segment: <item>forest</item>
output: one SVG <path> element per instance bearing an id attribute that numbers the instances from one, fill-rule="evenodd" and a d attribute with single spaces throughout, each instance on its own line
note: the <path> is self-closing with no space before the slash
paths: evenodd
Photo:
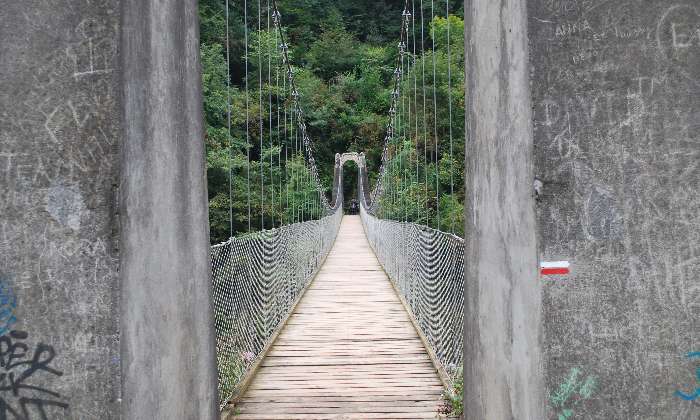
<path id="1" fill-rule="evenodd" d="M 383 1 L 280 0 L 276 2 L 286 49 L 313 153 L 324 195 L 330 200 L 335 154 L 354 151 L 366 153 L 371 187 L 377 183 L 390 118 L 394 120 L 394 133 L 389 137 L 379 212 L 380 217 L 416 222 L 463 236 L 464 84 L 463 6 L 461 2 Z M 303 147 L 294 133 L 296 122 L 290 105 L 295 95 L 285 76 L 285 60 L 280 47 L 283 39 L 274 27 L 275 13 L 269 0 L 230 3 L 226 11 L 226 0 L 199 0 L 200 34 L 211 242 L 220 243 L 232 236 L 323 216 L 323 196 L 318 193 Z M 346 203 L 356 196 L 356 169 L 347 163 L 344 180 Z M 395 88 L 395 70 L 401 67 L 399 109 L 390 110 Z M 404 42 L 400 42 L 402 22 L 406 23 Z M 401 20 L 408 9 L 411 19 Z"/>

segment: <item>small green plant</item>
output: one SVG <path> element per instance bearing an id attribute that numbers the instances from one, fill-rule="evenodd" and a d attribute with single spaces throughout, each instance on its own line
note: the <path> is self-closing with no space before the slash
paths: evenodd
<path id="1" fill-rule="evenodd" d="M 219 387 L 221 394 L 221 398 L 227 398 L 239 383 L 245 374 L 249 365 L 255 356 L 250 352 L 234 352 L 232 356 L 227 359 L 224 354 L 218 353 L 219 379 Z"/>
<path id="2" fill-rule="evenodd" d="M 452 377 L 452 389 L 447 389 L 443 394 L 443 404 L 439 409 L 439 414 L 444 414 L 450 417 L 456 417 L 461 418 L 463 414 L 463 367 L 459 365 Z"/>

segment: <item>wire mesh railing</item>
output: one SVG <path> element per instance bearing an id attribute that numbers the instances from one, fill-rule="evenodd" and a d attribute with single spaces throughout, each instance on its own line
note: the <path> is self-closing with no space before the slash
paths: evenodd
<path id="1" fill-rule="evenodd" d="M 230 124 L 231 104 L 227 99 L 229 158 L 229 220 L 231 236 L 235 235 L 234 222 L 234 197 L 233 161 L 244 161 L 248 232 L 211 248 L 220 403 L 227 403 L 290 313 L 332 246 L 342 220 L 342 163 L 340 155 L 336 156 L 333 207 L 329 203 L 323 191 L 302 107 L 279 10 L 275 0 L 271 0 L 265 9 L 257 2 L 257 29 L 252 46 L 256 56 L 257 82 L 248 70 L 248 41 L 248 4 L 242 3 L 245 38 L 245 157 L 236 155 Z M 434 17 L 432 0 L 430 4 L 432 49 L 423 46 L 423 6 L 420 2 L 421 52 L 416 51 L 415 5 L 405 0 L 389 115 L 377 184 L 370 194 L 363 155 L 345 156 L 357 161 L 360 172 L 361 217 L 370 243 L 441 366 L 448 375 L 457 371 L 461 361 L 464 287 L 464 241 L 453 234 L 440 231 L 441 201 L 452 202 L 441 195 L 440 167 L 448 167 L 450 200 L 458 195 L 454 192 L 450 72 L 450 24 L 447 18 L 447 102 L 450 117 L 449 134 L 438 132 L 437 105 L 435 33 L 443 23 Z M 424 66 L 429 58 L 433 62 L 432 140 L 428 136 Z M 421 71 L 423 162 L 420 161 L 417 74 L 419 62 Z M 435 222 L 437 229 L 422 225 L 421 219 L 409 220 L 409 203 L 415 204 L 427 223 Z M 439 154 L 439 133 L 450 139 L 448 153 Z M 250 117 L 250 98 L 258 101 L 256 118 Z M 260 231 L 253 231 L 252 217 L 257 212 Z M 263 30 L 263 16 L 267 14 L 267 30 Z M 258 138 L 257 149 L 253 147 L 253 138 Z"/>
<path id="2" fill-rule="evenodd" d="M 464 284 L 464 239 L 450 233 L 443 232 L 420 224 L 378 218 L 374 213 L 373 206 L 363 198 L 360 213 L 367 238 L 377 257 L 392 281 L 441 366 L 449 377 L 455 374 L 462 363 Z M 369 197 L 365 192 L 367 180 L 366 176 L 360 176 L 362 197 Z"/>
<path id="3" fill-rule="evenodd" d="M 339 155 L 336 160 L 332 205 L 327 199 L 314 156 L 314 145 L 307 129 L 306 119 L 297 85 L 279 9 L 275 1 L 242 2 L 239 6 L 244 32 L 244 74 L 238 92 L 231 89 L 231 59 L 229 1 L 225 0 L 224 5 L 226 28 L 226 124 L 228 188 L 228 201 L 221 190 L 214 198 L 212 207 L 220 211 L 223 203 L 228 207 L 229 240 L 211 248 L 212 279 L 213 283 L 219 400 L 222 408 L 239 389 L 242 382 L 286 319 L 332 247 L 342 219 L 342 181 Z M 237 93 L 245 119 L 238 119 L 238 128 L 232 125 L 232 96 Z M 221 161 L 225 156 L 214 148 L 213 160 Z"/>
<path id="4" fill-rule="evenodd" d="M 336 163 L 335 200 L 333 207 L 326 207 L 325 216 L 319 219 L 289 224 L 277 228 L 245 234 L 211 247 L 212 279 L 213 283 L 219 399 L 222 407 L 228 402 L 254 363 L 261 355 L 274 334 L 290 315 L 293 308 L 323 262 L 334 242 L 342 219 L 342 185 L 340 172 Z"/>
<path id="5" fill-rule="evenodd" d="M 451 26 L 459 27 L 456 17 L 451 16 L 449 0 L 445 2 L 445 19 L 436 17 L 433 0 L 426 11 L 422 1 L 416 6 L 416 2 L 406 0 L 402 14 L 393 88 L 379 172 L 374 189 L 370 191 L 366 166 L 360 164 L 361 218 L 370 244 L 422 333 L 449 381 L 462 365 L 464 285 L 464 240 L 455 234 L 460 231 L 462 208 L 453 175 L 459 169 L 455 163 L 453 121 L 452 78 L 460 71 L 453 71 L 453 47 L 450 35 Z M 431 48 L 424 43 L 424 13 L 429 11 Z M 446 79 L 446 100 L 438 102 L 437 79 Z M 442 104 L 446 109 L 439 112 L 448 116 L 448 130 L 439 129 L 438 108 Z M 426 65 L 432 63 L 432 90 L 426 82 Z M 446 38 L 436 44 L 436 30 L 444 26 Z M 437 70 L 437 62 L 443 51 L 446 58 L 440 66 L 447 69 L 446 75 Z M 440 146 L 440 138 L 450 141 Z M 441 227 L 452 232 L 443 232 Z M 426 95 L 430 89 L 433 95 Z"/>

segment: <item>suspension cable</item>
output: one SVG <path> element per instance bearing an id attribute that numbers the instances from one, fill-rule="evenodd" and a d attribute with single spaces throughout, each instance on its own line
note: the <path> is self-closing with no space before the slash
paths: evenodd
<path id="1" fill-rule="evenodd" d="M 416 167 L 415 180 L 417 186 L 420 182 L 419 175 L 419 161 L 418 157 L 419 143 L 418 120 L 418 105 L 417 98 L 418 94 L 417 85 L 417 79 L 416 62 L 417 58 L 416 51 L 416 39 L 415 16 L 415 0 L 411 0 L 412 8 L 412 15 L 411 17 L 412 21 L 413 67 L 413 97 L 415 118 L 414 116 L 415 132 L 414 136 L 415 144 L 415 153 Z M 420 205 L 417 200 L 412 200 L 416 205 L 416 210 L 415 217 L 419 218 L 420 209 Z"/>
<path id="2" fill-rule="evenodd" d="M 295 130 L 296 125 L 295 124 L 296 110 L 294 106 L 294 101 L 292 101 L 292 107 L 290 111 L 291 133 L 290 146 L 293 146 L 292 151 L 292 172 L 291 176 L 294 193 L 292 197 L 292 214 L 294 224 L 298 221 L 297 201 L 298 195 L 298 183 L 297 178 L 295 175 L 296 171 L 294 166 L 295 164 L 295 157 L 297 154 L 298 129 Z M 290 90 L 292 97 L 294 93 L 291 89 L 291 81 L 290 83 Z"/>
<path id="3" fill-rule="evenodd" d="M 264 183 L 263 160 L 263 126 L 263 116 L 262 112 L 263 106 L 262 98 L 263 94 L 262 89 L 262 28 L 261 23 L 262 19 L 261 12 L 261 4 L 262 0 L 258 0 L 258 57 L 259 107 L 259 166 L 260 188 L 260 211 L 261 223 L 260 230 L 264 230 Z"/>
<path id="4" fill-rule="evenodd" d="M 436 33 L 434 13 L 434 0 L 431 0 L 431 24 L 432 30 L 431 34 L 432 46 L 433 81 L 433 109 L 434 119 L 433 123 L 435 142 L 435 163 L 436 209 L 436 213 L 437 229 L 440 230 L 440 205 L 439 182 L 439 141 L 437 123 L 437 89 L 436 68 L 435 45 L 435 37 Z"/>
<path id="5" fill-rule="evenodd" d="M 252 231 L 251 195 L 250 160 L 251 144 L 250 137 L 249 96 L 249 62 L 248 39 L 248 13 L 247 0 L 244 0 L 244 14 L 245 66 L 245 98 L 246 120 L 246 165 L 247 187 L 247 210 L 248 232 Z"/>
<path id="6" fill-rule="evenodd" d="M 230 65 L 230 53 L 229 30 L 229 1 L 225 0 L 226 42 L 226 64 L 227 68 L 226 91 L 226 104 L 227 126 L 228 156 L 228 164 L 229 208 L 229 228 L 230 226 L 229 238 L 233 237 L 233 191 L 232 180 L 233 176 L 232 172 L 233 152 L 233 148 L 231 132 L 231 95 L 230 90 L 231 86 Z"/>
<path id="7" fill-rule="evenodd" d="M 422 114 L 423 118 L 424 162 L 424 199 L 426 214 L 426 225 L 429 225 L 429 221 L 430 217 L 428 203 L 428 148 L 427 125 L 427 115 L 425 77 L 425 56 L 424 33 L 424 11 L 423 0 L 420 0 L 421 16 L 421 51 L 422 57 L 421 61 L 422 73 Z"/>
<path id="8" fill-rule="evenodd" d="M 387 169 L 391 170 L 391 166 L 389 160 L 389 146 L 395 135 L 395 119 L 390 117 L 387 127 L 384 142 L 384 149 L 382 155 L 379 180 L 384 179 Z M 398 105 L 399 87 L 401 80 L 401 73 L 400 64 L 401 54 L 396 56 L 396 62 L 394 74 L 394 87 L 392 93 L 392 102 L 390 108 L 390 116 L 396 114 Z M 383 184 L 380 180 L 375 186 L 372 193 L 372 202 L 375 203 L 376 199 L 383 187 Z M 401 29 L 401 34 L 400 39 L 404 41 L 404 31 L 406 27 L 404 23 L 406 16 L 402 14 Z M 404 11 L 408 9 L 408 0 L 405 0 Z"/>
<path id="9" fill-rule="evenodd" d="M 283 86 L 284 98 L 283 102 L 284 106 L 284 110 L 283 114 L 284 120 L 284 167 L 285 189 L 285 205 L 283 213 L 284 215 L 284 222 L 288 223 L 290 222 L 288 213 L 289 209 L 289 184 L 290 182 L 288 170 L 288 151 L 289 129 L 287 123 L 287 110 L 288 102 L 287 79 L 286 73 L 283 78 Z M 276 41 L 277 44 L 280 41 Z M 280 176 L 281 178 L 281 171 Z"/>
<path id="10" fill-rule="evenodd" d="M 284 225 L 282 197 L 282 177 L 281 164 L 282 156 L 281 158 L 282 148 L 282 130 L 281 132 L 282 125 L 280 121 L 280 66 L 280 56 L 276 52 L 276 62 L 275 73 L 276 89 L 275 88 L 276 99 L 277 144 L 278 148 L 277 157 L 277 175 L 279 182 L 279 201 L 278 199 L 279 209 L 280 226 Z M 278 34 L 275 30 L 275 48 L 277 48 L 278 42 Z"/>
<path id="11" fill-rule="evenodd" d="M 309 177 L 310 185 L 320 192 L 320 201 L 325 210 L 330 209 L 330 205 L 325 197 L 318 173 L 313 154 L 313 148 L 311 140 L 308 135 L 303 111 L 300 102 L 300 95 L 295 83 L 288 54 L 288 47 L 285 41 L 285 37 L 281 23 L 281 15 L 278 8 L 276 0 L 272 0 L 272 5 L 275 25 L 280 38 L 280 48 L 288 71 L 290 86 L 292 93 L 295 111 L 297 118 L 298 134 L 300 134 L 301 140 L 299 146 L 306 161 L 309 165 L 309 169 L 308 173 Z M 308 197 L 308 191 L 306 193 Z"/>
<path id="12" fill-rule="evenodd" d="M 399 156 L 400 180 L 402 184 L 401 195 L 401 199 L 400 203 L 404 210 L 404 221 L 407 221 L 406 183 L 405 174 L 405 140 L 407 136 L 407 129 L 410 125 L 410 101 L 408 109 L 406 105 L 406 95 L 401 95 L 402 121 L 402 134 L 400 138 L 401 142 Z M 404 64 L 406 53 L 407 43 L 402 40 L 401 57 L 402 79 L 402 91 L 404 82 L 403 77 L 404 74 L 409 75 L 407 79 L 410 78 L 410 70 L 409 63 Z M 406 36 L 408 32 L 408 19 L 404 19 L 401 23 L 406 25 Z M 406 8 L 403 14 L 410 14 Z"/>
<path id="13" fill-rule="evenodd" d="M 446 0 L 447 35 L 447 50 L 448 72 L 447 79 L 448 77 L 448 97 L 449 119 L 449 146 L 450 168 L 450 196 L 454 201 L 454 168 L 453 149 L 452 106 L 452 100 L 451 79 L 452 71 L 451 73 L 452 63 L 451 56 L 450 23 L 449 0 Z M 451 233 L 455 235 L 455 228 L 454 217 L 450 217 Z"/>
<path id="14" fill-rule="evenodd" d="M 270 167 L 270 204 L 271 228 L 275 228 L 275 222 L 274 211 L 275 201 L 273 167 L 273 128 L 272 121 L 273 117 L 272 108 L 272 92 L 271 85 L 272 73 L 271 69 L 272 65 L 272 53 L 269 40 L 267 38 L 270 34 L 270 2 L 267 0 L 267 27 L 265 43 L 267 44 L 268 60 L 268 76 L 267 80 L 268 98 L 269 141 Z"/>

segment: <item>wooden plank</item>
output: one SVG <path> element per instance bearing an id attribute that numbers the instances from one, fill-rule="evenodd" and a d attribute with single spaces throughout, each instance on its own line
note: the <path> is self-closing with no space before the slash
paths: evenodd
<path id="1" fill-rule="evenodd" d="M 290 408 L 296 408 L 315 409 L 323 413 L 325 409 L 330 408 L 350 408 L 357 412 L 363 411 L 376 412 L 406 412 L 425 411 L 425 409 L 433 409 L 437 407 L 437 403 L 418 401 L 408 402 L 404 401 L 399 403 L 401 407 L 392 406 L 396 401 L 325 401 L 311 400 L 300 404 L 296 401 L 276 404 L 274 408 L 281 408 L 286 410 Z M 240 405 L 249 408 L 257 406 L 261 409 L 268 405 L 266 402 L 245 402 Z"/>
<path id="2" fill-rule="evenodd" d="M 426 401 L 424 393 L 415 395 L 326 395 L 309 397 L 299 396 L 248 396 L 244 397 L 240 402 L 267 402 L 290 403 L 299 402 L 303 404 L 308 404 L 317 401 L 344 402 L 386 402 L 394 405 L 407 403 L 422 402 Z"/>
<path id="3" fill-rule="evenodd" d="M 443 386 L 435 367 L 402 304 L 367 242 L 359 216 L 345 216 L 333 248 L 313 281 L 265 356 L 245 392 L 236 403 L 234 419 L 399 419 L 436 419 Z"/>
<path id="4" fill-rule="evenodd" d="M 267 413 L 255 414 L 250 414 L 246 413 L 237 415 L 233 418 L 240 420 L 307 420 L 311 419 L 316 420 L 347 420 L 382 419 L 386 420 L 403 419 L 437 419 L 438 417 L 435 411 L 427 411 L 420 413 L 352 413 L 336 414 L 330 413 L 326 415 L 322 414 L 304 414 L 300 413 L 282 414 Z"/>
<path id="5" fill-rule="evenodd" d="M 322 389 L 308 388 L 298 388 L 288 387 L 284 389 L 246 389 L 246 395 L 257 396 L 320 396 L 331 395 L 341 396 L 347 393 L 352 393 L 352 395 L 365 395 L 369 396 L 380 395 L 391 395 L 418 394 L 425 395 L 426 400 L 434 398 L 437 400 L 442 393 L 443 387 L 439 386 L 432 387 L 428 386 L 402 387 L 390 386 L 380 387 L 370 389 L 366 388 L 356 388 L 351 390 L 343 388 L 339 388 L 333 392 L 329 391 L 330 386 Z"/>
<path id="6" fill-rule="evenodd" d="M 370 380 L 393 379 L 398 375 L 393 371 L 379 373 L 371 372 L 350 373 L 336 372 L 317 373 L 310 375 L 308 375 L 302 372 L 286 374 L 279 374 L 274 376 L 277 378 L 293 381 L 298 380 L 316 380 L 335 379 L 339 381 L 348 380 L 359 380 L 357 379 Z M 408 380 L 417 379 L 428 379 L 433 380 L 435 376 L 433 372 L 425 373 L 427 372 L 420 373 L 406 372 L 400 377 Z"/>
<path id="7" fill-rule="evenodd" d="M 271 406 L 268 404 L 241 404 L 240 409 L 253 412 L 266 412 L 272 414 L 285 414 L 291 412 L 303 414 L 344 414 L 348 412 L 359 413 L 386 413 L 390 414 L 403 413 L 423 413 L 427 411 L 432 411 L 436 414 L 438 405 L 434 403 L 430 404 L 424 404 L 413 406 L 405 405 L 393 407 L 382 404 L 358 403 L 340 403 L 338 404 L 328 404 L 320 406 L 309 406 L 301 407 L 297 405 L 277 405 Z"/>
<path id="8" fill-rule="evenodd" d="M 387 404 L 400 405 L 408 403 L 426 402 L 425 394 L 420 393 L 415 395 L 395 395 L 391 396 L 373 395 L 368 396 L 364 395 L 359 396 L 355 395 L 351 396 L 346 395 L 340 396 L 315 396 L 311 397 L 297 396 L 247 396 L 240 401 L 242 402 L 255 402 L 268 403 L 272 402 L 284 404 L 285 403 L 294 403 L 299 402 L 303 405 L 318 402 L 386 402 Z"/>
<path id="9" fill-rule="evenodd" d="M 330 386 L 337 385 L 343 385 L 345 389 L 352 388 L 371 388 L 382 387 L 389 385 L 400 387 L 413 386 L 417 385 L 430 387 L 437 386 L 442 389 L 441 383 L 433 378 L 413 378 L 409 380 L 405 379 L 385 378 L 365 378 L 353 379 L 327 378 L 316 378 L 311 382 L 305 379 L 278 378 L 275 382 L 268 381 L 262 382 L 253 382 L 248 389 L 278 389 L 286 387 L 292 389 L 309 388 L 326 389 Z"/>

